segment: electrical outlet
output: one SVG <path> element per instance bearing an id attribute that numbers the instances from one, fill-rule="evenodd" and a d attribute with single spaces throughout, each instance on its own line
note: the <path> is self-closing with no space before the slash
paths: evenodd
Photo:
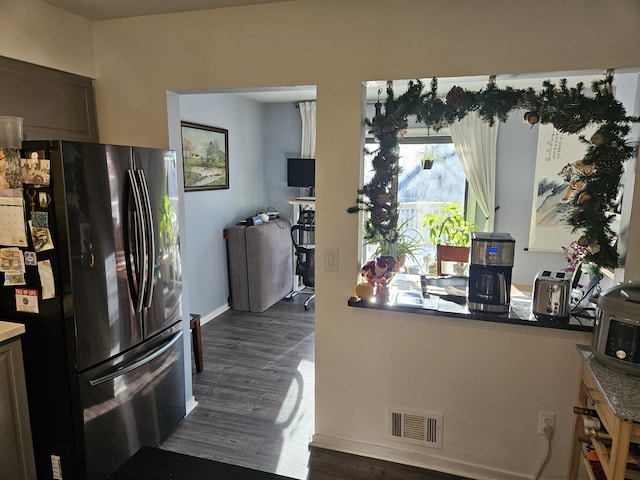
<path id="1" fill-rule="evenodd" d="M 538 435 L 544 435 L 544 428 L 547 426 L 551 427 L 552 430 L 555 430 L 555 413 L 551 412 L 539 411 L 538 430 Z"/>

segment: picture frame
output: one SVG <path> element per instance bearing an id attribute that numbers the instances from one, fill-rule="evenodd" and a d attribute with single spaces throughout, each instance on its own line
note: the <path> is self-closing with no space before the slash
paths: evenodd
<path id="1" fill-rule="evenodd" d="M 186 122 L 181 122 L 182 145 L 184 180 L 184 191 L 194 191 L 224 189 L 229 189 L 228 130 L 220 128 Z"/>
<path id="2" fill-rule="evenodd" d="M 558 131 L 550 124 L 538 126 L 538 133 L 529 237 L 528 251 L 547 252 L 562 252 L 562 246 L 568 246 L 575 238 L 575 234 L 565 220 L 567 213 L 571 207 L 571 199 L 576 187 L 572 184 L 572 172 L 575 167 L 575 159 L 581 158 L 584 154 L 584 145 L 578 136 Z M 584 132 L 586 139 L 595 133 L 595 127 L 589 126 Z"/>

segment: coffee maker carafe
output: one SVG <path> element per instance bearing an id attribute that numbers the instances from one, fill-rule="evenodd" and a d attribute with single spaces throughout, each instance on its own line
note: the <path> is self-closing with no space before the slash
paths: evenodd
<path id="1" fill-rule="evenodd" d="M 511 280 L 515 247 L 515 240 L 507 233 L 472 232 L 471 240 L 468 298 L 467 306 L 470 310 L 490 312 L 509 312 L 510 298 Z"/>

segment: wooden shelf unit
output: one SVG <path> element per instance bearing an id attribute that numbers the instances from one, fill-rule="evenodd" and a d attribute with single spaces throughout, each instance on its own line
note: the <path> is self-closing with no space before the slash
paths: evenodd
<path id="1" fill-rule="evenodd" d="M 577 402 L 578 406 L 595 409 L 605 430 L 611 436 L 611 440 L 606 442 L 599 438 L 592 438 L 591 441 L 608 480 L 623 480 L 627 478 L 640 478 L 640 471 L 636 472 L 634 468 L 627 472 L 627 463 L 634 463 L 640 466 L 639 460 L 629 453 L 629 443 L 640 443 L 640 423 L 622 419 L 614 415 L 596 381 L 588 367 L 583 364 Z M 589 476 L 593 480 L 598 480 L 592 470 L 590 463 L 583 455 L 581 444 L 584 440 L 585 435 L 581 416 L 576 414 L 574 429 L 574 433 L 570 466 L 568 480 L 577 480 L 580 460 L 582 458 Z"/>

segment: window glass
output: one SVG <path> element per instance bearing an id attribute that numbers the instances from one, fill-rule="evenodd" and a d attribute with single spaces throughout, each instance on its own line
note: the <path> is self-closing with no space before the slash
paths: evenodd
<path id="1" fill-rule="evenodd" d="M 398 180 L 398 200 L 400 204 L 400 219 L 399 224 L 403 226 L 403 230 L 412 230 L 424 240 L 424 245 L 419 257 L 431 254 L 435 256 L 434 247 L 429 244 L 428 231 L 422 224 L 424 214 L 437 212 L 444 203 L 459 202 L 464 206 L 466 189 L 466 179 L 453 143 L 448 139 L 439 138 L 437 143 L 429 143 L 429 138 L 412 138 L 400 143 L 400 172 Z M 373 175 L 371 163 L 374 155 L 365 155 L 364 184 L 368 183 Z M 423 265 L 412 265 L 416 262 L 409 259 L 407 267 L 411 270 L 424 270 Z M 376 152 L 377 143 L 366 143 L 366 152 Z M 365 258 L 369 258 L 373 253 L 374 247 L 366 246 L 365 251 Z M 433 165 L 428 169 L 422 168 L 425 160 L 433 160 Z"/>

